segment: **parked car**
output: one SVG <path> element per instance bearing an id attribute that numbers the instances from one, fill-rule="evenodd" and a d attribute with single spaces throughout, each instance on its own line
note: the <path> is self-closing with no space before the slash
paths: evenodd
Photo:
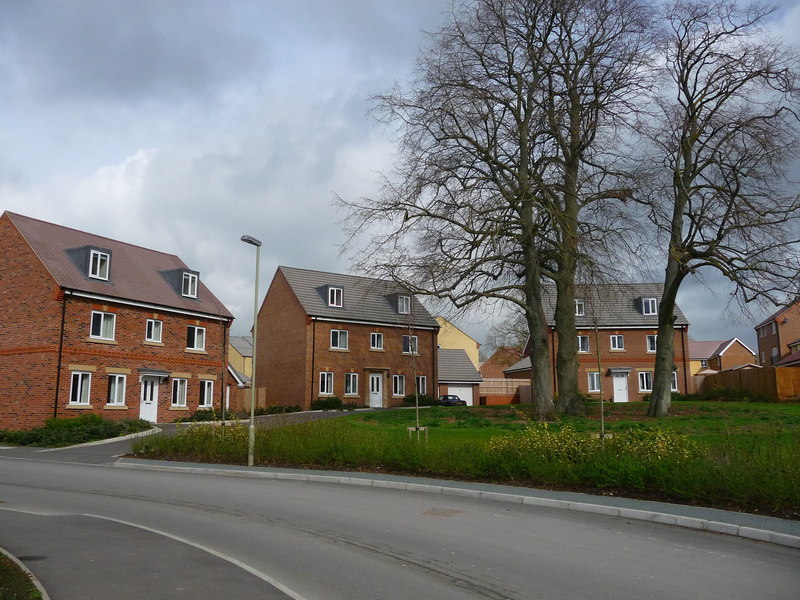
<path id="1" fill-rule="evenodd" d="M 465 406 L 467 405 L 466 401 L 462 400 L 459 396 L 455 395 L 443 395 L 438 398 L 438 404 L 442 406 Z"/>

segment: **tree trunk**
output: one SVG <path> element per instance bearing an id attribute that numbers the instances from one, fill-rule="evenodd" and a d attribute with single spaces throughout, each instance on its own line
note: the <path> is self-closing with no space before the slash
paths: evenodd
<path id="1" fill-rule="evenodd" d="M 557 294 L 554 318 L 559 341 L 556 359 L 558 390 L 556 406 L 560 414 L 579 415 L 585 414 L 586 410 L 585 402 L 581 396 L 578 387 L 578 370 L 577 337 L 575 322 L 575 297 L 574 270 L 570 273 L 562 273 L 565 276 L 556 278 L 556 288 Z"/>
<path id="2" fill-rule="evenodd" d="M 674 329 L 676 298 L 679 287 L 685 275 L 676 259 L 670 254 L 667 266 L 663 290 L 658 309 L 658 331 L 652 394 L 648 412 L 648 416 L 655 417 L 663 417 L 669 414 L 671 406 L 671 391 L 672 373 L 674 369 Z"/>

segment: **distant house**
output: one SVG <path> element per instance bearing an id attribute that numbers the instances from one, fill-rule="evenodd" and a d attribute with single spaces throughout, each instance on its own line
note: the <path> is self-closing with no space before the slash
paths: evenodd
<path id="1" fill-rule="evenodd" d="M 308 410 L 315 399 L 336 396 L 345 402 L 374 407 L 399 406 L 405 396 L 416 391 L 422 394 L 434 394 L 437 381 L 437 332 L 440 326 L 413 294 L 390 281 L 281 266 L 277 270 L 258 313 L 258 339 L 256 351 L 256 382 L 260 404 L 262 395 L 266 404 L 297 405 Z"/>
<path id="2" fill-rule="evenodd" d="M 704 370 L 721 371 L 755 363 L 756 355 L 752 350 L 737 338 L 732 338 L 724 341 L 689 341 L 690 370 L 693 376 Z"/>
<path id="3" fill-rule="evenodd" d="M 800 344 L 800 299 L 796 299 L 793 303 L 780 309 L 755 326 L 757 338 L 759 364 L 776 366 L 793 353 L 791 347 Z"/>
<path id="4" fill-rule="evenodd" d="M 446 319 L 437 315 L 436 320 L 440 328 L 438 334 L 438 347 L 444 349 L 463 349 L 476 370 L 480 365 L 479 353 L 480 347 L 480 343 Z"/>
<path id="5" fill-rule="evenodd" d="M 239 385 L 239 387 L 249 386 L 252 375 L 253 340 L 252 336 L 230 336 L 228 351 L 228 361 L 229 371 Z"/>
<path id="6" fill-rule="evenodd" d="M 647 284 L 637 283 L 578 287 L 576 291 L 575 312 L 579 367 L 578 372 L 579 390 L 590 397 L 599 397 L 602 389 L 603 396 L 615 402 L 640 400 L 652 392 L 658 329 L 658 311 L 662 288 L 661 284 Z M 691 389 L 688 344 L 688 321 L 676 305 L 673 338 L 675 352 L 672 389 L 683 393 Z M 553 371 L 554 393 L 558 393 L 555 372 L 555 363 L 558 344 L 554 321 L 555 291 L 549 288 L 545 296 L 544 305 L 548 328 L 548 344 L 551 350 L 551 367 Z M 527 356 L 503 371 L 506 378 L 531 378 L 531 359 Z"/>
<path id="7" fill-rule="evenodd" d="M 440 348 L 438 362 L 439 367 L 438 388 L 439 395 L 457 395 L 470 406 L 477 404 L 478 396 L 478 387 L 483 379 L 463 349 L 452 349 Z"/>
<path id="8" fill-rule="evenodd" d="M 789 354 L 780 360 L 777 365 L 781 367 L 796 366 L 800 366 L 800 338 L 788 344 Z"/>
<path id="9" fill-rule="evenodd" d="M 232 315 L 204 284 L 198 271 L 189 268 L 179 257 L 5 211 L 0 220 L 0 382 L 0 429 L 22 429 L 42 425 L 49 417 L 72 417 L 90 412 L 110 419 L 141 418 L 150 421 L 173 421 L 197 409 L 221 406 L 226 376 L 226 351 Z"/>
<path id="10" fill-rule="evenodd" d="M 504 378 L 504 370 L 517 363 L 523 358 L 522 353 L 519 349 L 512 346 L 501 346 L 485 361 L 480 366 L 480 374 L 484 379 L 495 378 Z"/>

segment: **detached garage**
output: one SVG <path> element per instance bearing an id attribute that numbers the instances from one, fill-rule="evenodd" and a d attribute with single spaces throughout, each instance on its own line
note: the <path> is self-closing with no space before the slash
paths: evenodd
<path id="1" fill-rule="evenodd" d="M 482 377 L 476 369 L 466 353 L 463 349 L 449 349 L 439 348 L 438 353 L 438 395 L 457 395 L 470 406 L 477 403 L 479 385 L 482 381 Z"/>

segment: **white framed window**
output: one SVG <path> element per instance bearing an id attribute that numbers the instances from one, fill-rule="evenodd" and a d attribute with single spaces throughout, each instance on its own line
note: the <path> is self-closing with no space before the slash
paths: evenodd
<path id="1" fill-rule="evenodd" d="M 640 392 L 652 392 L 652 372 L 648 371 L 642 371 L 638 373 L 639 389 Z"/>
<path id="2" fill-rule="evenodd" d="M 585 316 L 585 304 L 584 300 L 580 299 L 576 299 L 575 302 L 575 316 Z"/>
<path id="3" fill-rule="evenodd" d="M 343 292 L 342 288 L 334 287 L 328 287 L 328 306 L 335 307 L 343 307 Z"/>
<path id="4" fill-rule="evenodd" d="M 588 379 L 588 392 L 600 392 L 600 373 L 595 371 L 587 373 Z"/>
<path id="5" fill-rule="evenodd" d="M 71 381 L 69 403 L 71 405 L 90 405 L 90 399 L 91 377 L 91 372 L 73 371 L 71 374 Z"/>
<path id="6" fill-rule="evenodd" d="M 776 365 L 779 359 L 779 351 L 777 347 L 772 347 L 771 352 L 771 357 L 770 361 L 772 366 Z"/>
<path id="7" fill-rule="evenodd" d="M 158 343 L 162 342 L 162 333 L 163 325 L 162 321 L 154 319 L 147 319 L 146 328 L 145 341 Z"/>
<path id="8" fill-rule="evenodd" d="M 657 346 L 657 334 L 647 334 L 646 337 L 646 350 L 648 353 L 652 353 L 656 352 Z"/>
<path id="9" fill-rule="evenodd" d="M 182 294 L 184 297 L 197 298 L 198 278 L 196 274 L 184 272 L 182 282 Z"/>
<path id="10" fill-rule="evenodd" d="M 214 380 L 200 380 L 200 385 L 199 408 L 210 408 L 213 404 L 213 398 Z"/>
<path id="11" fill-rule="evenodd" d="M 405 375 L 393 375 L 393 396 L 405 396 Z"/>
<path id="12" fill-rule="evenodd" d="M 384 342 L 383 333 L 375 332 L 370 333 L 370 350 L 383 350 L 384 346 Z"/>
<path id="13" fill-rule="evenodd" d="M 404 335 L 402 339 L 402 343 L 403 347 L 402 352 L 405 354 L 418 354 L 418 336 L 410 335 Z"/>
<path id="14" fill-rule="evenodd" d="M 398 310 L 399 314 L 404 314 L 408 315 L 411 311 L 411 297 L 404 295 L 398 295 Z"/>
<path id="15" fill-rule="evenodd" d="M 110 254 L 96 250 L 91 250 L 90 255 L 90 260 L 89 277 L 104 280 L 108 280 L 109 276 Z"/>
<path id="16" fill-rule="evenodd" d="M 675 369 L 672 373 L 671 382 L 671 391 L 676 392 L 678 391 L 678 375 L 676 370 Z"/>
<path id="17" fill-rule="evenodd" d="M 107 404 L 111 406 L 125 406 L 126 375 L 120 374 L 110 374 L 108 377 L 108 389 Z"/>
<path id="18" fill-rule="evenodd" d="M 97 311 L 92 311 L 91 318 L 90 337 L 96 339 L 111 340 L 115 340 L 115 325 L 116 315 L 112 313 Z"/>
<path id="19" fill-rule="evenodd" d="M 772 333 L 773 335 L 777 334 L 777 323 L 776 321 L 772 321 L 771 323 L 771 327 Z"/>
<path id="20" fill-rule="evenodd" d="M 642 298 L 642 311 L 644 315 L 657 315 L 657 298 Z"/>
<path id="21" fill-rule="evenodd" d="M 181 378 L 174 378 L 172 381 L 172 388 L 171 405 L 177 407 L 186 407 L 187 389 L 187 379 Z"/>
<path id="22" fill-rule="evenodd" d="M 320 372 L 319 385 L 319 395 L 333 395 L 333 372 Z"/>
<path id="23" fill-rule="evenodd" d="M 358 373 L 345 373 L 345 385 L 344 396 L 358 396 Z"/>
<path id="24" fill-rule="evenodd" d="M 701 359 L 700 362 L 700 366 L 703 368 L 707 368 L 708 366 L 708 360 L 704 359 Z"/>
<path id="25" fill-rule="evenodd" d="M 614 334 L 610 336 L 611 350 L 624 350 L 624 336 L 620 334 Z"/>
<path id="26" fill-rule="evenodd" d="M 417 393 L 421 395 L 427 394 L 427 376 L 416 376 L 415 380 Z"/>
<path id="27" fill-rule="evenodd" d="M 330 348 L 344 350 L 348 349 L 348 330 L 337 330 L 335 329 L 330 331 Z"/>
<path id="28" fill-rule="evenodd" d="M 187 331 L 187 350 L 196 350 L 201 351 L 205 350 L 205 328 L 196 326 L 188 326 Z"/>
<path id="29" fill-rule="evenodd" d="M 589 353 L 589 336 L 585 335 L 577 335 L 577 344 L 578 352 L 583 353 Z"/>

